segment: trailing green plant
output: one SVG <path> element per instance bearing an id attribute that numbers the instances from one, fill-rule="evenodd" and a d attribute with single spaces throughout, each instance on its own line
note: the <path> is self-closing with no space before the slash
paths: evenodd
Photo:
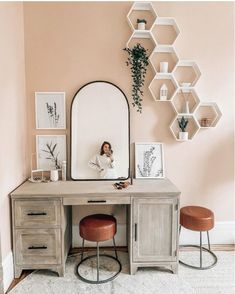
<path id="1" fill-rule="evenodd" d="M 139 23 L 143 23 L 147 24 L 147 21 L 144 19 L 137 19 L 137 25 Z"/>
<path id="2" fill-rule="evenodd" d="M 178 118 L 178 123 L 179 127 L 183 133 L 184 131 L 185 133 L 186 128 L 188 124 L 188 119 L 185 119 L 183 115 L 179 120 Z"/>
<path id="3" fill-rule="evenodd" d="M 147 52 L 148 50 L 144 48 L 141 44 L 137 43 L 133 48 L 124 48 L 123 50 L 127 52 L 129 56 L 126 62 L 126 66 L 130 66 L 131 72 L 131 76 L 133 81 L 132 88 L 133 107 L 137 106 L 137 112 L 142 112 L 142 104 L 143 98 L 142 100 L 143 93 L 142 88 L 144 85 L 145 78 L 148 64 L 149 64 Z"/>

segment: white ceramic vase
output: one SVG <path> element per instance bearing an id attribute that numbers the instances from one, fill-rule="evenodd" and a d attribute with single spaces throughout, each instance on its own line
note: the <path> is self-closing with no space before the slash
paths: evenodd
<path id="1" fill-rule="evenodd" d="M 140 22 L 139 24 L 138 22 L 138 30 L 145 30 L 145 23 L 144 22 Z"/>
<path id="2" fill-rule="evenodd" d="M 57 169 L 53 169 L 55 170 L 51 170 L 50 173 L 50 179 L 53 183 L 54 182 L 58 181 L 59 177 L 59 174 Z"/>
<path id="3" fill-rule="evenodd" d="M 188 139 L 188 132 L 179 132 L 179 140 L 183 141 L 187 141 Z"/>
<path id="4" fill-rule="evenodd" d="M 163 73 L 167 73 L 168 71 L 168 62 L 160 62 L 160 72 Z"/>
<path id="5" fill-rule="evenodd" d="M 187 101 L 185 101 L 183 109 L 183 113 L 184 113 L 188 114 L 189 112 L 189 102 Z"/>

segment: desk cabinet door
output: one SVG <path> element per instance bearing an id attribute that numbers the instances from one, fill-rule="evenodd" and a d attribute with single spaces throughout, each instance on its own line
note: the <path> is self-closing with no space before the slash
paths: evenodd
<path id="1" fill-rule="evenodd" d="M 133 221 L 132 225 L 133 231 L 133 261 L 137 262 L 175 261 L 177 254 L 178 214 L 178 210 L 177 199 L 162 198 L 158 199 L 154 198 L 138 198 L 133 200 Z"/>

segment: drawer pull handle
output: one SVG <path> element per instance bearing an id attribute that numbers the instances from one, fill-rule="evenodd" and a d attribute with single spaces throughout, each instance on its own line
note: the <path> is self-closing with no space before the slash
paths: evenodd
<path id="1" fill-rule="evenodd" d="M 106 200 L 89 200 L 86 202 L 91 203 L 106 203 Z"/>
<path id="2" fill-rule="evenodd" d="M 43 215 L 47 215 L 47 213 L 45 212 L 31 212 L 26 215 L 30 216 Z"/>
<path id="3" fill-rule="evenodd" d="M 27 248 L 29 249 L 47 249 L 47 246 L 31 246 L 29 247 Z"/>
<path id="4" fill-rule="evenodd" d="M 137 223 L 135 223 L 135 235 L 134 233 L 135 237 L 134 236 L 135 240 L 136 242 L 137 240 Z"/>

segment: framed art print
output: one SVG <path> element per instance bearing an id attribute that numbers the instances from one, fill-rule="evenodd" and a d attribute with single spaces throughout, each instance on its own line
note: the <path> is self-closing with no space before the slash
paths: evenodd
<path id="1" fill-rule="evenodd" d="M 135 143 L 135 177 L 138 178 L 164 178 L 165 176 L 164 164 L 163 151 L 163 145 L 162 143 L 154 142 L 148 143 L 142 142 L 144 143 Z"/>
<path id="2" fill-rule="evenodd" d="M 37 161 L 37 169 L 41 169 L 45 171 L 48 171 L 54 169 L 61 169 L 61 167 L 62 161 L 66 161 L 66 135 L 37 135 L 36 138 Z"/>
<path id="3" fill-rule="evenodd" d="M 66 129 L 66 117 L 65 96 L 65 92 L 35 92 L 35 111 L 36 125 L 36 129 Z"/>

